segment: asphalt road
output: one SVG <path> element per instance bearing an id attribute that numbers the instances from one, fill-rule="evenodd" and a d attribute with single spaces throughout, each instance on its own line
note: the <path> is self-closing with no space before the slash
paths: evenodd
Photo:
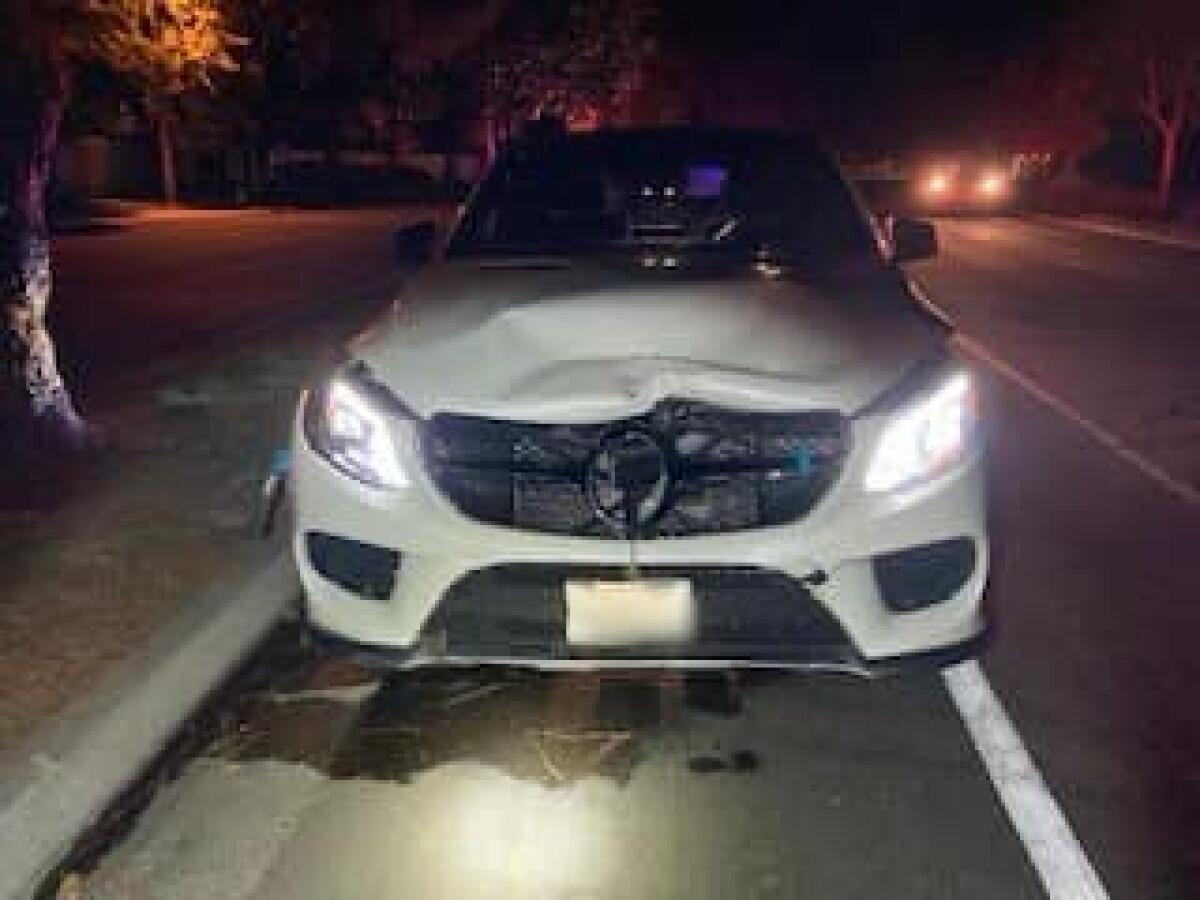
<path id="1" fill-rule="evenodd" d="M 1047 219 L 966 219 L 939 221 L 942 250 L 937 260 L 912 267 L 935 301 L 946 309 L 965 333 L 1138 452 L 1194 488 L 1200 488 L 1200 369 L 1196 349 L 1200 344 L 1200 252 L 1079 229 Z"/>
<path id="2" fill-rule="evenodd" d="M 397 281 L 390 240 L 394 228 L 423 213 L 415 210 L 304 211 L 252 209 L 209 213 L 182 211 L 177 218 L 105 220 L 54 241 L 55 288 L 49 317 L 67 381 L 84 400 L 160 361 L 175 362 L 184 354 L 207 354 L 249 335 L 319 310 L 323 304 L 356 300 L 363 295 L 386 293 Z"/>
<path id="3" fill-rule="evenodd" d="M 1042 896 L 1038 876 L 942 680 L 930 674 L 869 683 L 833 676 L 745 676 L 735 680 L 430 673 L 378 681 L 349 665 L 315 661 L 286 634 L 268 648 L 223 714 L 206 750 L 161 791 L 89 880 L 89 896 L 109 898 L 619 897 L 1014 898 Z M 943 222 L 943 255 L 913 272 L 974 344 L 1013 368 L 997 378 L 1000 424 L 994 443 L 994 503 L 1004 542 L 991 599 L 999 630 L 983 668 L 1111 896 L 1147 900 L 1200 897 L 1200 656 L 1194 650 L 1200 630 L 1200 517 L 1187 489 L 1198 487 L 1195 435 L 1200 372 L 1194 353 L 1200 316 L 1200 253 L 1014 219 Z"/>

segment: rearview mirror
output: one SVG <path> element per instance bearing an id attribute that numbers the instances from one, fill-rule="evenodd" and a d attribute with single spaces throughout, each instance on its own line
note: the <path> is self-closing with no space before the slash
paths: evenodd
<path id="1" fill-rule="evenodd" d="M 893 262 L 904 263 L 934 257 L 937 252 L 937 240 L 933 224 L 926 220 L 903 217 L 891 217 L 889 232 Z"/>
<path id="2" fill-rule="evenodd" d="M 394 254 L 397 262 L 406 267 L 415 267 L 423 265 L 432 259 L 437 233 L 435 222 L 428 220 L 424 220 L 401 228 L 394 235 Z"/>

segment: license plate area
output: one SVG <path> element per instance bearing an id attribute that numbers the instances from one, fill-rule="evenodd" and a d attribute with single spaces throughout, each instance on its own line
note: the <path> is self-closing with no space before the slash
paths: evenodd
<path id="1" fill-rule="evenodd" d="M 565 583 L 567 644 L 578 646 L 620 646 L 682 643 L 695 639 L 698 628 L 697 610 L 691 582 L 685 578 L 652 578 L 621 580 L 598 580 L 568 579 Z"/>

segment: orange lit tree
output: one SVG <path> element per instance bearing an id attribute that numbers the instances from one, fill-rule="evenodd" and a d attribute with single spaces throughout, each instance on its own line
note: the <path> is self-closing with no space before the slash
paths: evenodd
<path id="1" fill-rule="evenodd" d="M 94 444 L 94 434 L 82 420 L 60 374 L 46 320 L 52 285 L 46 194 L 53 172 L 61 120 L 70 99 L 73 77 L 81 65 L 100 64 L 122 74 L 146 91 L 153 109 L 162 109 L 183 90 L 210 82 L 216 72 L 236 68 L 231 51 L 241 40 L 228 32 L 220 0 L 4 0 L 0 5 L 0 139 L 5 180 L 3 228 L 0 237 L 0 414 L 6 451 L 32 447 L 85 448 Z M 164 153 L 164 178 L 171 181 L 173 171 Z"/>

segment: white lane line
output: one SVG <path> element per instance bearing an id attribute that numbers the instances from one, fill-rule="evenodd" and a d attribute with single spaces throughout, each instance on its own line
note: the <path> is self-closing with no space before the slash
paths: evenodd
<path id="1" fill-rule="evenodd" d="M 1110 431 L 1079 413 L 1069 404 L 1036 383 L 1010 364 L 996 356 L 976 341 L 962 334 L 957 334 L 954 340 L 964 351 L 982 361 L 1042 403 L 1086 432 L 1099 443 L 1187 504 L 1195 506 L 1200 504 L 1200 490 L 1173 476 L 1131 448 Z"/>
<path id="2" fill-rule="evenodd" d="M 1003 805 L 1050 900 L 1107 900 L 1107 891 L 1071 828 L 978 663 L 972 660 L 947 669 L 943 673 L 943 680 L 983 762 Z"/>
<path id="3" fill-rule="evenodd" d="M 1200 251 L 1200 239 L 1142 230 L 1134 226 L 1125 226 L 1113 223 L 1045 214 L 1037 214 L 1027 217 L 1028 221 L 1095 234 L 1130 240 L 1194 252 Z"/>

